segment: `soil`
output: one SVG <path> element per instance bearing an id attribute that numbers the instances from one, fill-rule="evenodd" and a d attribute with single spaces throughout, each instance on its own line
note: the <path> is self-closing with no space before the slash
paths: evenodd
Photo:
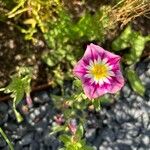
<path id="1" fill-rule="evenodd" d="M 5 23 L 1 22 L 0 23 L 0 67 L 1 65 L 0 74 L 0 87 L 2 87 L 6 85 L 10 80 L 10 75 L 15 72 L 16 68 L 20 66 L 30 66 L 34 67 L 34 80 L 39 83 L 40 83 L 42 79 L 42 82 L 45 82 L 44 78 L 45 80 L 46 75 L 44 69 L 45 71 L 45 64 L 43 64 L 41 59 L 41 55 L 44 51 L 48 50 L 45 44 L 40 36 L 37 38 L 41 38 L 40 39 L 37 44 L 33 45 L 34 44 L 29 41 L 25 41 L 23 38 L 23 35 L 16 29 L 14 27 L 12 23 L 8 22 Z M 42 74 L 40 73 L 41 71 L 42 69 Z"/>

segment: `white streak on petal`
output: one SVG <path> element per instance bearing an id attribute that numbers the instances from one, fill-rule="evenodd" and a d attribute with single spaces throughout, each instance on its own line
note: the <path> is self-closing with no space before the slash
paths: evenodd
<path id="1" fill-rule="evenodd" d="M 95 58 L 94 60 L 94 64 L 97 64 L 97 60 Z"/>
<path id="2" fill-rule="evenodd" d="M 100 64 L 101 64 L 102 61 L 100 57 L 98 57 L 97 63 Z"/>
<path id="3" fill-rule="evenodd" d="M 103 81 L 106 83 L 110 84 L 110 80 L 109 82 L 108 78 L 104 78 Z"/>
<path id="4" fill-rule="evenodd" d="M 90 74 L 85 74 L 84 77 L 88 78 L 92 78 L 92 75 Z"/>
<path id="5" fill-rule="evenodd" d="M 115 73 L 112 71 L 110 71 L 108 72 L 109 76 L 115 76 Z"/>
<path id="6" fill-rule="evenodd" d="M 107 79 L 112 79 L 111 76 L 107 76 Z"/>
<path id="7" fill-rule="evenodd" d="M 107 57 L 106 59 L 105 57 L 102 61 L 103 64 L 106 64 L 108 61 Z"/>
<path id="8" fill-rule="evenodd" d="M 91 67 L 92 65 L 93 67 L 93 63 L 94 64 L 92 60 L 91 59 L 89 63 Z"/>
<path id="9" fill-rule="evenodd" d="M 112 70 L 113 66 L 114 65 L 108 65 L 108 70 Z"/>
<path id="10" fill-rule="evenodd" d="M 93 78 L 91 78 L 90 83 L 93 84 L 95 82 Z"/>
<path id="11" fill-rule="evenodd" d="M 88 71 L 89 70 L 91 69 L 91 66 L 89 65 L 85 67 Z"/>
<path id="12" fill-rule="evenodd" d="M 99 80 L 95 79 L 94 80 L 96 84 L 99 83 Z"/>
<path id="13" fill-rule="evenodd" d="M 101 78 L 98 82 L 100 86 L 104 83 L 104 82 Z"/>

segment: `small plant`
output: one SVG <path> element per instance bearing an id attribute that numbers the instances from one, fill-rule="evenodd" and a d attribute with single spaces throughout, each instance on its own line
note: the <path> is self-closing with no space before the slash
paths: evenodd
<path id="1" fill-rule="evenodd" d="M 53 14 L 54 12 L 57 13 L 61 6 L 61 2 L 58 1 L 60 0 L 43 0 L 45 1 L 39 0 L 33 0 L 35 1 L 29 0 L 17 0 L 19 1 L 14 1 L 15 4 L 16 2 L 16 6 L 7 14 L 8 18 L 17 18 L 17 19 L 22 17 L 25 19 L 20 22 L 24 24 L 22 25 L 26 27 L 24 28 L 18 25 L 16 26 L 21 32 L 25 34 L 25 39 L 28 40 L 33 40 L 33 42 L 36 42 L 36 39 L 34 38 L 34 34 L 37 33 L 38 29 L 36 28 L 39 27 L 42 32 L 45 33 L 47 27 L 45 26 L 48 19 L 49 20 L 53 20 Z M 24 17 L 25 16 L 27 17 Z"/>
<path id="2" fill-rule="evenodd" d="M 67 78 L 72 78 L 72 68 L 76 62 L 77 58 L 81 56 L 83 54 L 82 45 L 88 41 L 99 41 L 103 42 L 104 41 L 105 33 L 105 28 L 107 25 L 107 21 L 106 15 L 103 10 L 99 10 L 98 12 L 93 15 L 92 16 L 89 12 L 85 12 L 85 14 L 76 22 L 74 22 L 69 14 L 69 12 L 65 10 L 61 10 L 59 13 L 57 20 L 54 22 L 48 22 L 47 26 L 49 27 L 44 35 L 48 45 L 51 50 L 47 52 L 43 53 L 42 57 L 44 62 L 50 67 L 52 67 L 56 68 L 54 71 L 55 81 L 60 84 L 60 82 Z M 62 76 L 58 78 L 57 77 L 55 73 L 56 71 L 58 76 L 59 75 L 60 75 Z M 102 17 L 104 18 L 101 21 L 98 19 Z M 63 73 L 64 75 L 61 75 L 61 74 Z"/>
<path id="3" fill-rule="evenodd" d="M 19 68 L 19 70 L 17 74 L 11 76 L 12 80 L 9 85 L 4 88 L 1 88 L 0 91 L 4 91 L 4 93 L 9 94 L 10 94 L 10 97 L 13 98 L 13 109 L 16 116 L 17 121 L 20 122 L 24 119 L 22 117 L 21 115 L 16 109 L 16 107 L 23 98 L 25 93 L 26 95 L 26 101 L 29 107 L 33 106 L 32 105 L 32 101 L 30 95 L 30 90 L 31 92 L 30 85 L 31 80 L 32 76 L 32 73 L 31 68 L 30 68 L 23 67 Z"/>
<path id="4" fill-rule="evenodd" d="M 81 80 L 74 80 L 74 89 L 71 96 L 61 97 L 53 95 L 52 97 L 57 108 L 57 109 L 62 111 L 62 115 L 58 115 L 54 117 L 54 119 L 57 125 L 53 126 L 53 130 L 52 134 L 56 132 L 60 132 L 63 134 L 58 138 L 64 143 L 65 149 L 70 150 L 70 149 L 75 150 L 90 150 L 94 148 L 86 145 L 84 137 L 84 130 L 86 122 L 86 116 L 85 111 L 91 107 L 98 111 L 101 109 L 100 104 L 102 99 L 106 99 L 102 95 L 109 93 L 115 93 L 121 89 L 124 84 L 124 80 L 120 68 L 120 56 L 113 54 L 94 44 L 88 45 L 84 55 L 80 61 L 76 64 L 73 71 L 75 76 L 76 76 Z"/>

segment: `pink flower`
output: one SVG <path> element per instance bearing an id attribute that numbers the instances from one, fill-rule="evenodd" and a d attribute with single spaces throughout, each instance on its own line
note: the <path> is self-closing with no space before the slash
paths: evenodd
<path id="1" fill-rule="evenodd" d="M 68 127 L 71 133 L 74 134 L 76 133 L 77 129 L 77 125 L 75 120 L 73 118 L 68 125 Z"/>
<path id="2" fill-rule="evenodd" d="M 65 122 L 64 121 L 63 115 L 57 114 L 59 115 L 54 116 L 54 119 L 57 124 L 60 125 Z"/>
<path id="3" fill-rule="evenodd" d="M 26 94 L 26 101 L 28 106 L 31 107 L 32 107 L 32 100 L 30 94 Z"/>
<path id="4" fill-rule="evenodd" d="M 75 76 L 79 78 L 82 82 L 84 91 L 86 96 L 90 99 L 94 99 L 105 94 L 106 93 L 115 93 L 121 89 L 123 87 L 124 83 L 124 79 L 121 72 L 120 65 L 120 56 L 116 55 L 105 50 L 99 46 L 97 45 L 92 44 L 88 45 L 84 55 L 75 66 L 73 70 Z"/>

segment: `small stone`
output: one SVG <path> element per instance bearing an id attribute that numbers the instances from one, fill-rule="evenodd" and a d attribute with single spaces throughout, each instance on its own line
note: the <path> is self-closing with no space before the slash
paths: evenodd
<path id="1" fill-rule="evenodd" d="M 32 141 L 32 142 L 29 147 L 29 150 L 38 150 L 39 148 L 39 143 L 35 141 Z"/>
<path id="2" fill-rule="evenodd" d="M 150 69 L 150 63 L 148 63 L 147 68 Z"/>
<path id="3" fill-rule="evenodd" d="M 125 130 L 118 130 L 118 131 L 116 135 L 117 137 L 115 138 L 120 139 L 124 139 L 125 138 L 125 134 L 126 134 Z"/>
<path id="4" fill-rule="evenodd" d="M 134 94 L 133 93 L 130 97 L 130 99 L 135 100 L 137 96 Z"/>
<path id="5" fill-rule="evenodd" d="M 145 85 L 144 81 L 145 81 L 146 76 L 143 72 L 143 74 L 139 76 L 140 79 L 143 84 Z"/>
<path id="6" fill-rule="evenodd" d="M 23 150 L 29 150 L 29 148 L 30 147 L 27 146 L 23 147 Z"/>
<path id="7" fill-rule="evenodd" d="M 32 143 L 33 137 L 33 133 L 32 132 L 27 134 L 21 139 L 23 140 L 19 141 L 19 144 L 24 146 L 29 144 Z"/>
<path id="8" fill-rule="evenodd" d="M 149 85 L 150 83 L 150 78 L 148 77 L 147 79 L 146 77 L 144 81 L 146 85 Z"/>
<path id="9" fill-rule="evenodd" d="M 5 128 L 10 131 L 17 131 L 18 126 L 15 124 L 11 122 L 6 123 L 8 122 L 6 122 L 4 125 Z"/>
<path id="10" fill-rule="evenodd" d="M 2 149 L 4 150 L 10 150 L 9 146 L 7 144 L 7 146 Z"/>
<path id="11" fill-rule="evenodd" d="M 34 113 L 31 113 L 30 116 L 30 117 L 33 121 L 36 117 Z"/>
<path id="12" fill-rule="evenodd" d="M 0 113 L 0 125 L 5 124 L 3 123 L 7 122 L 8 118 L 8 114 L 6 113 Z"/>
<path id="13" fill-rule="evenodd" d="M 131 90 L 128 85 L 125 85 L 122 90 L 122 91 L 124 95 L 124 97 L 128 98 L 127 97 L 130 95 Z"/>
<path id="14" fill-rule="evenodd" d="M 109 142 L 111 142 L 115 140 L 115 136 L 113 131 L 110 129 L 105 129 L 102 133 L 101 137 L 102 135 L 102 139 L 107 140 Z"/>
<path id="15" fill-rule="evenodd" d="M 144 100 L 141 96 L 137 96 L 136 100 L 138 103 L 142 103 Z"/>
<path id="16" fill-rule="evenodd" d="M 118 149 L 119 150 L 132 150 L 130 145 L 122 143 L 117 143 L 116 146 Z"/>
<path id="17" fill-rule="evenodd" d="M 47 92 L 40 92 L 36 94 L 35 95 L 33 99 L 34 102 L 37 103 L 42 104 L 46 102 L 50 101 L 50 97 L 49 97 Z"/>
<path id="18" fill-rule="evenodd" d="M 6 142 L 1 136 L 0 138 L 0 147 L 5 147 L 6 146 Z"/>
<path id="19" fill-rule="evenodd" d="M 133 141 L 132 139 L 128 139 L 124 138 L 126 139 L 120 140 L 115 141 L 119 144 L 132 145 Z"/>
<path id="20" fill-rule="evenodd" d="M 149 114 L 144 112 L 141 116 L 144 127 L 147 128 L 148 124 L 149 124 L 150 120 Z"/>
<path id="21" fill-rule="evenodd" d="M 26 134 L 28 126 L 23 125 L 25 126 L 21 125 L 18 125 L 20 126 L 17 128 L 17 135 L 22 137 L 22 136 Z"/>
<path id="22" fill-rule="evenodd" d="M 10 49 L 14 49 L 15 47 L 15 45 L 14 40 L 10 39 L 9 42 L 9 47 Z"/>
<path id="23" fill-rule="evenodd" d="M 143 144 L 148 145 L 150 145 L 150 137 L 146 135 L 143 137 L 142 136 L 142 140 Z"/>
<path id="24" fill-rule="evenodd" d="M 8 105 L 6 103 L 2 102 L 0 104 L 0 112 L 5 112 L 6 113 L 8 109 Z"/>
<path id="25" fill-rule="evenodd" d="M 150 78 L 150 70 L 149 68 L 146 72 L 146 76 Z"/>
<path id="26" fill-rule="evenodd" d="M 39 109 L 35 109 L 34 113 L 36 116 L 40 115 L 40 110 Z"/>
<path id="27" fill-rule="evenodd" d="M 85 137 L 86 137 L 88 141 L 92 142 L 95 138 L 96 133 L 96 129 L 94 128 L 90 129 L 87 129 L 86 134 L 85 132 Z"/>
<path id="28" fill-rule="evenodd" d="M 38 133 L 42 133 L 43 132 L 43 128 L 41 127 L 37 127 L 36 130 Z"/>
<path id="29" fill-rule="evenodd" d="M 44 144 L 42 143 L 40 143 L 39 149 L 41 150 L 45 150 Z"/>
<path id="30" fill-rule="evenodd" d="M 13 133 L 14 134 L 10 137 L 13 139 L 18 139 L 16 140 L 21 139 L 21 136 L 16 134 L 15 132 L 15 134 Z"/>

